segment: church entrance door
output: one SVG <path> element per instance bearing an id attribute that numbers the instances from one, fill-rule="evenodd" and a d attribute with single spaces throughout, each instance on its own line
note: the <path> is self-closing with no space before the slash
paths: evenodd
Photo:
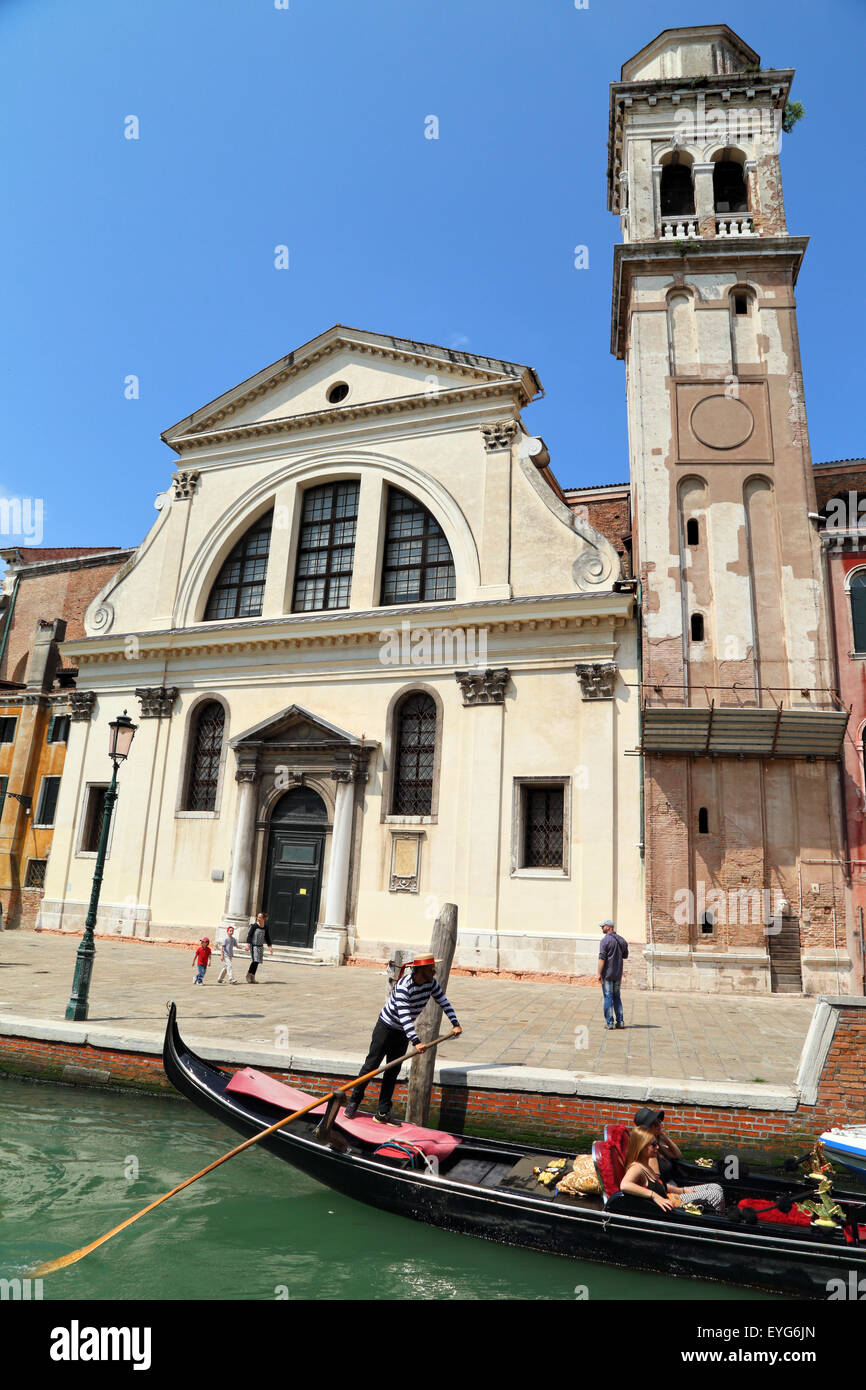
<path id="1" fill-rule="evenodd" d="M 266 874 L 265 910 L 269 915 L 269 933 L 273 944 L 308 948 L 312 946 L 317 925 L 320 900 L 327 810 L 322 798 L 310 788 L 300 787 L 287 792 L 276 805 L 271 819 Z"/>

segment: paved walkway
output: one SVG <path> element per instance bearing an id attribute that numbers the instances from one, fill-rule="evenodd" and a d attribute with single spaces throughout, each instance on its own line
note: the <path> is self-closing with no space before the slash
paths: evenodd
<path id="1" fill-rule="evenodd" d="M 799 1057 L 814 1005 L 812 1000 L 624 992 L 626 1029 L 605 1030 L 599 988 L 455 976 L 448 990 L 465 1032 L 444 1051 L 442 1060 L 562 1070 L 579 1074 L 792 1085 Z M 98 939 L 90 997 L 89 1023 L 128 1029 L 162 1038 L 166 1000 L 175 999 L 184 1035 L 242 1048 L 354 1054 L 361 1060 L 387 989 L 384 970 L 293 966 L 266 959 L 259 971 L 260 985 L 216 986 L 218 969 L 209 968 L 204 987 L 193 986 L 192 950 L 173 946 Z M 0 933 L 0 1013 L 62 1021 L 71 990 L 78 939 L 22 931 Z M 236 957 L 235 977 L 243 979 L 246 956 Z"/>

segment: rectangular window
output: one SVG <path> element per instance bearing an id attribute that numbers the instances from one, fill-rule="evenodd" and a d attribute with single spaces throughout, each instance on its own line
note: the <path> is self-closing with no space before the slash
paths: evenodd
<path id="1" fill-rule="evenodd" d="M 25 876 L 25 888 L 44 888 L 47 860 L 43 859 L 32 859 L 28 861 Z"/>
<path id="2" fill-rule="evenodd" d="M 563 864 L 563 789 L 559 787 L 532 788 L 527 786 L 525 794 L 524 843 L 524 867 L 561 868 Z"/>
<path id="3" fill-rule="evenodd" d="M 105 807 L 105 800 L 108 788 L 107 784 L 89 786 L 86 793 L 82 831 L 79 852 L 84 853 L 97 853 L 99 841 Z"/>
<path id="4" fill-rule="evenodd" d="M 353 481 L 310 488 L 305 491 L 297 557 L 293 611 L 298 612 L 347 608 L 350 600 L 359 493 L 359 482 Z"/>
<path id="5" fill-rule="evenodd" d="M 14 741 L 17 722 L 17 716 L 2 716 L 0 719 L 0 744 L 5 743 L 11 743 Z"/>
<path id="6" fill-rule="evenodd" d="M 42 779 L 34 825 L 47 827 L 54 825 L 60 782 L 60 776 L 46 776 Z"/>
<path id="7" fill-rule="evenodd" d="M 3 810 L 5 806 L 5 802 L 8 784 L 8 777 L 4 776 L 0 778 L 0 818 L 2 818 Z"/>
<path id="8" fill-rule="evenodd" d="M 517 778 L 514 785 L 514 816 L 512 840 L 512 872 L 543 876 L 561 876 L 568 873 L 568 856 L 570 813 L 570 780 L 566 778 L 534 779 Z"/>
<path id="9" fill-rule="evenodd" d="M 68 742 L 71 719 L 70 715 L 54 715 L 50 721 L 45 741 L 50 744 Z"/>

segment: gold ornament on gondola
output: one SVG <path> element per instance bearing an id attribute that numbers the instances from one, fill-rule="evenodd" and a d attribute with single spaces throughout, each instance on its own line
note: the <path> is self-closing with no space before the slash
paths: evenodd
<path id="1" fill-rule="evenodd" d="M 827 1159 L 823 1143 L 817 1139 L 807 1161 L 811 1166 L 811 1170 L 805 1175 L 820 1182 L 833 1173 L 833 1166 Z"/>
<path id="2" fill-rule="evenodd" d="M 703 1157 L 698 1157 L 694 1160 L 696 1165 L 705 1168 L 709 1169 L 714 1166 L 712 1158 L 701 1156 Z"/>
<path id="3" fill-rule="evenodd" d="M 813 1218 L 812 1225 L 828 1229 L 838 1229 L 842 1223 L 845 1214 L 842 1208 L 831 1199 L 832 1181 L 827 1175 L 821 1175 L 818 1182 L 817 1196 L 816 1200 L 810 1200 L 800 1204 L 801 1208 L 811 1213 Z"/>

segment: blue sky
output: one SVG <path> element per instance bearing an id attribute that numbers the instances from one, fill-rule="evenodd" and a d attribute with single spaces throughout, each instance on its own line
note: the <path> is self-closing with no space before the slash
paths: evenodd
<path id="1" fill-rule="evenodd" d="M 44 545 L 136 544 L 152 524 L 154 494 L 166 487 L 176 460 L 158 436 L 169 425 L 335 322 L 531 363 L 548 393 L 524 418 L 548 443 L 554 469 L 565 486 L 622 480 L 628 475 L 623 367 L 609 355 L 611 260 L 619 223 L 606 209 L 607 89 L 623 62 L 666 26 L 725 21 L 759 52 L 765 66 L 798 68 L 794 92 L 808 113 L 781 150 L 789 231 L 812 238 L 797 290 L 813 456 L 823 460 L 863 454 L 864 434 L 856 404 L 862 394 L 863 218 L 861 59 L 866 49 L 866 7 L 861 0 L 733 0 L 708 6 L 674 0 L 660 8 L 633 0 L 522 0 L 290 0 L 286 10 L 269 0 L 4 0 L 0 6 L 0 260 L 3 270 L 0 394 L 3 421 L 0 496 L 44 498 Z M 274 269 L 274 246 L 289 246 L 290 269 Z M 589 247 L 589 269 L 574 270 L 573 247 Z M 140 139 L 123 138 L 128 115 L 140 119 Z M 428 115 L 439 118 L 439 140 L 423 137 Z M 123 395 L 130 374 L 141 382 L 137 401 Z"/>

